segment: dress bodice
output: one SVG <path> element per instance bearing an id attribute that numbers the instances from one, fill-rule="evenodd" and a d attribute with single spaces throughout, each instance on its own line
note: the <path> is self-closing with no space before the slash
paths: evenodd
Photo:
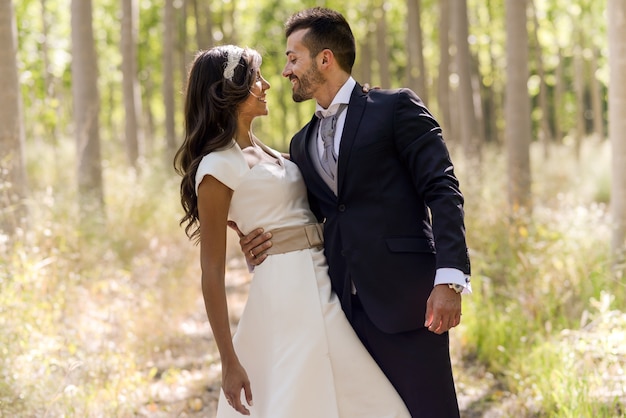
<path id="1" fill-rule="evenodd" d="M 236 222 L 241 231 L 245 234 L 258 227 L 263 227 L 266 231 L 281 227 L 300 225 L 317 222 L 309 207 L 306 188 L 298 167 L 290 161 L 284 158 L 276 151 L 263 146 L 263 148 L 276 156 L 279 163 L 262 162 L 249 169 L 242 151 L 235 142 L 231 147 L 210 153 L 203 158 L 198 168 L 196 176 L 196 190 L 205 175 L 211 175 L 234 191 L 232 197 L 229 212 L 229 219 Z"/>

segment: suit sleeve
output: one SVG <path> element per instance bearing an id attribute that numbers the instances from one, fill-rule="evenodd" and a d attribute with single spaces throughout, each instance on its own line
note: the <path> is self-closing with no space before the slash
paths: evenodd
<path id="1" fill-rule="evenodd" d="M 401 159 L 410 172 L 416 190 L 430 210 L 437 257 L 436 268 L 455 268 L 470 275 L 470 264 L 466 245 L 463 207 L 464 201 L 449 153 L 443 138 L 440 126 L 415 93 L 407 89 L 399 90 L 394 112 L 394 142 Z"/>

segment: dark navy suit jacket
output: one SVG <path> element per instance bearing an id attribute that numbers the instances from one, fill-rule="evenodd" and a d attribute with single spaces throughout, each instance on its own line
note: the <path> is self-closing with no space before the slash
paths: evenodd
<path id="1" fill-rule="evenodd" d="M 463 199 L 439 125 L 415 93 L 408 89 L 392 90 L 375 89 L 364 94 L 358 82 L 351 94 L 340 146 L 338 165 L 338 196 L 334 195 L 315 170 L 308 142 L 315 139 L 316 116 L 293 137 L 290 147 L 291 158 L 301 169 L 309 194 L 309 202 L 318 219 L 324 220 L 325 251 L 333 288 L 340 298 L 345 309 L 350 297 L 350 282 L 354 283 L 364 308 L 373 323 L 383 332 L 394 333 L 423 328 L 427 300 L 432 289 L 436 269 L 450 267 L 470 274 L 470 265 L 465 238 Z"/>

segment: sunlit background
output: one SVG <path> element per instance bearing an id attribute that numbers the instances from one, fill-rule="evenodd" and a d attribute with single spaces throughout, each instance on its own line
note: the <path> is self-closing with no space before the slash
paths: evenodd
<path id="1" fill-rule="evenodd" d="M 523 0 L 419 0 L 307 1 L 91 0 L 91 15 L 86 14 L 88 0 L 0 0 L 0 48 L 11 44 L 10 21 L 15 25 L 17 48 L 15 67 L 0 66 L 2 89 L 19 91 L 21 104 L 2 102 L 3 113 L 19 121 L 24 177 L 10 177 L 15 165 L 1 136 L 0 233 L 0 417 L 213 417 L 221 369 L 201 298 L 198 247 L 189 242 L 180 226 L 179 179 L 172 169 L 172 157 L 183 136 L 182 102 L 187 68 L 197 50 L 226 42 L 256 48 L 263 54 L 263 76 L 272 84 L 268 96 L 270 115 L 255 122 L 255 133 L 269 145 L 286 152 L 292 134 L 312 117 L 313 103 L 293 104 L 289 84 L 280 74 L 285 61 L 283 23 L 290 14 L 306 6 L 323 5 L 340 10 L 351 23 L 358 45 L 354 75 L 358 82 L 386 88 L 410 87 L 418 93 L 442 125 L 466 199 L 466 226 L 472 261 L 472 295 L 463 297 L 463 323 L 451 332 L 451 348 L 462 417 L 620 417 L 626 413 L 626 296 L 623 267 L 611 244 L 616 224 L 612 183 L 626 175 L 613 168 L 616 138 L 609 138 L 609 17 L 625 12 L 618 3 L 593 0 L 529 0 L 525 17 Z M 234 239 L 229 246 L 228 290 L 235 328 L 250 278 Z M 93 22 L 93 71 L 78 65 L 75 34 Z M 511 105 L 513 70 L 520 70 L 525 86 L 516 101 L 529 107 Z M 93 102 L 100 105 L 91 123 L 75 116 Z M 529 116 L 515 130 L 506 110 Z M 523 51 L 527 68 L 507 66 Z M 516 27 L 526 28 L 526 35 L 509 39 L 506 32 Z M 94 83 L 79 84 L 80 74 L 93 76 Z M 523 13 L 505 13 L 514 2 Z M 77 102 L 77 89 L 86 94 L 86 102 Z M 512 152 L 511 144 L 521 145 L 522 152 Z M 8 77 L 16 70 L 17 84 Z"/>

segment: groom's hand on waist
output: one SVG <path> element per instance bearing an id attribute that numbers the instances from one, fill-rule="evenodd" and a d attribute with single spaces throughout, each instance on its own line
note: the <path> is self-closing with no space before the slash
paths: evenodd
<path id="1" fill-rule="evenodd" d="M 240 246 L 249 266 L 253 266 L 260 265 L 267 257 L 266 250 L 272 246 L 272 242 L 270 240 L 272 236 L 270 232 L 266 232 L 261 228 L 256 229 L 245 235 L 241 232 L 235 222 L 229 221 L 227 225 L 237 232 L 240 239 Z"/>

